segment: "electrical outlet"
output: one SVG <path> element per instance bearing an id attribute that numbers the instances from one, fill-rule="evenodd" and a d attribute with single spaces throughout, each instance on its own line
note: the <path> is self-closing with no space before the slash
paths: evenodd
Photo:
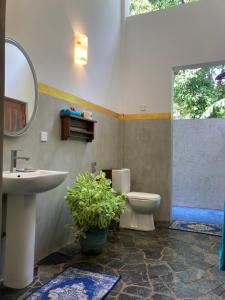
<path id="1" fill-rule="evenodd" d="M 141 104 L 140 107 L 140 111 L 146 111 L 147 109 L 147 105 L 145 104 Z"/>
<path id="2" fill-rule="evenodd" d="M 41 134 L 41 141 L 43 142 L 47 142 L 48 138 L 48 133 L 44 131 L 42 131 Z"/>
<path id="3" fill-rule="evenodd" d="M 95 173 L 96 171 L 97 163 L 96 162 L 92 162 L 91 165 L 91 173 Z"/>

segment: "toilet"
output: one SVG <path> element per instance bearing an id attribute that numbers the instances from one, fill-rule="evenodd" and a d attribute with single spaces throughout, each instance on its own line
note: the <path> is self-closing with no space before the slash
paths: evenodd
<path id="1" fill-rule="evenodd" d="M 153 231 L 155 228 L 153 215 L 155 211 L 159 208 L 161 199 L 160 195 L 148 193 L 134 192 L 130 192 L 130 169 L 118 169 L 116 170 L 112 170 L 112 186 L 115 191 L 119 194 L 125 194 L 126 198 L 126 207 L 125 212 L 121 215 L 120 220 L 120 227 L 125 228 L 143 231 Z"/>

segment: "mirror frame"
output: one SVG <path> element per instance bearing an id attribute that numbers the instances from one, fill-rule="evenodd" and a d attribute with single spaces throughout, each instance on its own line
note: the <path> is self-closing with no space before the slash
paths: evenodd
<path id="1" fill-rule="evenodd" d="M 5 40 L 5 44 L 8 43 L 18 48 L 22 53 L 25 57 L 30 67 L 34 82 L 35 94 L 35 102 L 33 112 L 31 117 L 29 121 L 26 126 L 22 129 L 18 130 L 19 131 L 14 132 L 4 129 L 4 135 L 10 137 L 18 137 L 24 134 L 30 128 L 31 124 L 35 117 L 37 111 L 38 101 L 38 86 L 37 79 L 34 67 L 29 56 L 23 47 L 16 41 L 10 38 L 6 37 Z"/>

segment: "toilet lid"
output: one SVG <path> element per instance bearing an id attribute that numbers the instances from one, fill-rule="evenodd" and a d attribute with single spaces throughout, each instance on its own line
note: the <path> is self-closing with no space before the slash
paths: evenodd
<path id="1" fill-rule="evenodd" d="M 130 199 L 148 200 L 160 200 L 161 196 L 157 194 L 147 193 L 135 192 L 131 192 L 127 194 L 127 197 Z"/>

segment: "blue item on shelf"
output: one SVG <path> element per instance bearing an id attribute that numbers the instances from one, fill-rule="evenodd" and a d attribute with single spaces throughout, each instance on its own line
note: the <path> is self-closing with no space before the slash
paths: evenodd
<path id="1" fill-rule="evenodd" d="M 60 112 L 60 116 L 81 116 L 81 112 L 79 111 L 75 111 L 68 109 L 62 109 Z"/>

